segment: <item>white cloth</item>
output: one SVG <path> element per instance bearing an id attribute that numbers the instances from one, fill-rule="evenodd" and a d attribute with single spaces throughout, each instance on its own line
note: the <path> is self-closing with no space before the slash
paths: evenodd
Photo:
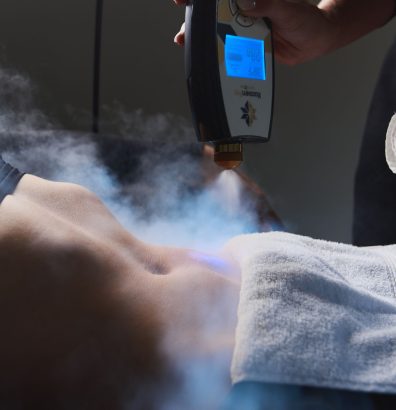
<path id="1" fill-rule="evenodd" d="M 241 265 L 242 281 L 235 349 L 231 371 L 233 382 L 253 381 L 380 392 L 396 393 L 396 246 L 368 248 L 361 248 L 282 233 L 243 235 L 232 240 L 226 247 Z"/>
<path id="2" fill-rule="evenodd" d="M 393 171 L 391 172 L 396 173 L 396 114 L 395 114 L 392 119 L 389 126 L 387 133 L 386 140 L 386 158 L 389 168 Z"/>

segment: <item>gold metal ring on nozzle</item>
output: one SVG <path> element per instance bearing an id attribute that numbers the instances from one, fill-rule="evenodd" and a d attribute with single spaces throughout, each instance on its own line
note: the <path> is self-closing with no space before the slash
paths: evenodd
<path id="1" fill-rule="evenodd" d="M 216 143 L 215 146 L 214 160 L 217 165 L 227 170 L 234 169 L 241 165 L 243 161 L 243 145 L 239 143 L 234 143 L 230 144 L 224 143 Z"/>

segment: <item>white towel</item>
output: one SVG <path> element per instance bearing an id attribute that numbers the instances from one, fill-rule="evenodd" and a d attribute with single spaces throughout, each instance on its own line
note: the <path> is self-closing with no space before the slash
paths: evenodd
<path id="1" fill-rule="evenodd" d="M 226 247 L 241 265 L 242 283 L 235 348 L 231 373 L 233 382 L 252 381 L 335 388 L 363 391 L 396 393 L 396 246 L 368 248 L 361 248 L 282 233 L 269 233 L 240 236 L 232 240 Z"/>

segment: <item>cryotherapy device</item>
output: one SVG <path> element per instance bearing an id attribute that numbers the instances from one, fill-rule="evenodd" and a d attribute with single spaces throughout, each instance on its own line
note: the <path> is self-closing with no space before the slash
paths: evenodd
<path id="1" fill-rule="evenodd" d="M 198 140 L 202 142 L 213 143 L 215 152 L 215 163 L 226 169 L 233 169 L 243 162 L 243 143 L 265 142 L 269 141 L 272 122 L 274 78 L 274 65 L 272 35 L 269 21 L 247 17 L 241 14 L 236 4 L 236 0 L 189 0 L 186 9 L 185 44 L 185 55 L 186 75 L 193 120 Z"/>

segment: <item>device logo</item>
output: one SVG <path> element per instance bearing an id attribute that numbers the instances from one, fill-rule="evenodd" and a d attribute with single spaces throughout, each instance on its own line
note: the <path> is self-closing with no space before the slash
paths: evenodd
<path id="1" fill-rule="evenodd" d="M 257 120 L 256 114 L 256 110 L 254 106 L 248 101 L 247 101 L 245 105 L 246 106 L 241 107 L 243 114 L 241 118 L 241 119 L 245 120 L 246 124 L 250 127 L 252 126 L 255 120 Z"/>
<path id="2" fill-rule="evenodd" d="M 262 94 L 261 92 L 256 90 L 255 87 L 251 87 L 244 85 L 245 86 L 241 86 L 241 90 L 236 90 L 235 89 L 234 94 L 241 97 L 248 97 L 260 99 L 262 98 Z"/>
<path id="3" fill-rule="evenodd" d="M 254 91 L 243 90 L 242 93 L 243 96 L 252 97 L 256 98 L 261 99 L 262 96 L 261 93 L 262 92 Z"/>

